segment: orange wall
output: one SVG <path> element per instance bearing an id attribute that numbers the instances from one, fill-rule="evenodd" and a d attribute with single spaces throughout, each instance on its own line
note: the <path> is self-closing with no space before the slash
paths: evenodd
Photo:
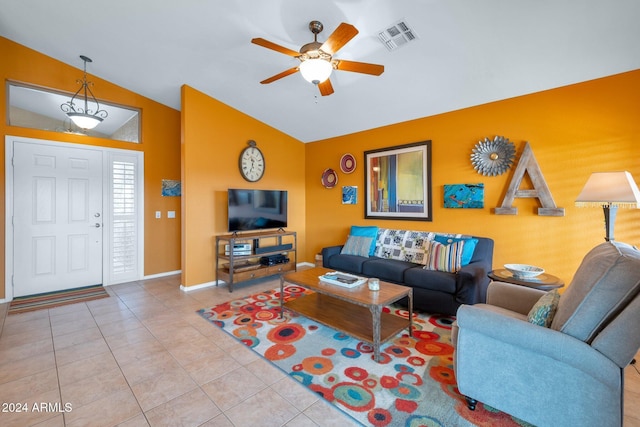
<path id="1" fill-rule="evenodd" d="M 145 247 L 144 274 L 149 275 L 180 270 L 180 197 L 161 197 L 161 179 L 180 179 L 180 112 L 91 75 L 90 79 L 94 84 L 94 93 L 101 100 L 142 109 L 142 142 L 138 144 L 10 126 L 6 125 L 6 79 L 74 93 L 77 89 L 76 79 L 81 77 L 81 68 L 74 68 L 4 38 L 0 37 L 0 50 L 2 57 L 0 64 L 0 74 L 2 81 L 0 88 L 0 118 L 0 133 L 3 137 L 9 135 L 139 151 L 144 151 L 145 171 Z M 0 205 L 0 223 L 4 224 L 5 216 L 4 148 L 0 153 Z M 0 266 L 0 299 L 4 298 L 4 261 Z M 3 261 L 5 231 L 3 225 L 0 229 L 0 251 Z M 167 210 L 176 210 L 176 219 L 166 219 Z M 153 213 L 157 210 L 163 211 L 163 219 L 156 220 Z"/>
<path id="2" fill-rule="evenodd" d="M 325 246 L 344 242 L 350 225 L 376 225 L 392 228 L 463 233 L 490 237 L 495 240 L 494 268 L 510 262 L 538 265 L 569 282 L 584 254 L 604 239 L 603 214 L 601 208 L 576 208 L 574 202 L 591 172 L 626 170 L 640 183 L 640 70 L 605 78 L 416 120 L 307 144 L 306 182 L 307 186 L 307 260 Z M 364 219 L 364 151 L 424 140 L 432 140 L 433 222 Z M 517 216 L 495 215 L 492 210 L 501 204 L 515 168 L 498 177 L 485 177 L 475 172 L 470 161 L 471 150 L 478 141 L 500 135 L 515 143 L 518 159 L 527 140 L 530 144 L 557 206 L 565 208 L 565 217 L 543 217 L 537 215 L 538 200 L 534 199 L 515 199 L 513 206 L 518 208 Z M 485 209 L 444 209 L 443 204 L 443 184 L 485 183 Z M 615 231 L 616 240 L 640 245 L 640 210 L 619 209 Z M 341 188 L 344 184 L 358 186 L 358 205 L 341 205 Z M 338 172 L 338 186 L 326 190 L 319 184 L 322 171 L 329 166 Z M 346 152 L 353 153 L 358 163 L 355 172 L 346 175 L 339 170 L 340 157 Z"/>
<path id="3" fill-rule="evenodd" d="M 299 141 L 188 86 L 182 87 L 182 182 L 183 186 L 182 209 L 184 217 L 182 235 L 182 284 L 187 287 L 215 281 L 215 235 L 227 233 L 227 188 L 269 189 L 288 190 L 288 213 L 289 221 L 287 229 L 298 233 L 298 262 L 304 261 L 305 247 L 305 145 Z M 246 182 L 239 173 L 238 160 L 240 153 L 249 140 L 254 140 L 264 155 L 266 168 L 263 178 L 255 183 Z"/>

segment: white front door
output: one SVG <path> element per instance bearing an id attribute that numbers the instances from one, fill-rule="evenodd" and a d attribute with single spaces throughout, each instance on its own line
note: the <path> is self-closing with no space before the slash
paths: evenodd
<path id="1" fill-rule="evenodd" d="M 13 279 L 14 297 L 98 284 L 102 283 L 103 254 L 102 181 L 103 153 L 98 150 L 13 141 L 13 224 L 14 228 L 13 243 Z"/>

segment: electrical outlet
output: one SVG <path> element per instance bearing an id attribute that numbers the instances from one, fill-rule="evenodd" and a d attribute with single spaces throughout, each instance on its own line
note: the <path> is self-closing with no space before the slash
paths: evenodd
<path id="1" fill-rule="evenodd" d="M 167 218 L 170 218 L 171 219 L 176 217 L 176 215 L 175 211 L 168 211 L 167 214 Z"/>

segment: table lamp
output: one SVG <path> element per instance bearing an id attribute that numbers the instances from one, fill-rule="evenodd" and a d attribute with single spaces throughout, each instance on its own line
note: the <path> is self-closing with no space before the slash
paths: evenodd
<path id="1" fill-rule="evenodd" d="M 576 200 L 576 206 L 583 207 L 602 206 L 604 213 L 606 234 L 605 241 L 614 241 L 614 223 L 618 207 L 623 207 L 640 209 L 640 192 L 630 173 L 626 171 L 618 172 L 598 172 L 592 173 Z"/>

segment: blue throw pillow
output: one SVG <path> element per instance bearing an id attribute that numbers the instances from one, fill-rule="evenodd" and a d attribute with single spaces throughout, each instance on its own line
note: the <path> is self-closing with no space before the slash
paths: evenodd
<path id="1" fill-rule="evenodd" d="M 464 240 L 464 242 L 461 263 L 462 266 L 470 264 L 476 246 L 478 242 L 478 239 L 472 238 L 461 238 L 451 237 L 440 235 L 435 235 L 434 240 L 440 243 L 446 244 L 450 244 L 459 241 Z"/>
<path id="2" fill-rule="evenodd" d="M 350 236 L 372 237 L 371 245 L 369 251 L 369 256 L 373 256 L 375 252 L 378 230 L 378 226 L 351 226 Z"/>

